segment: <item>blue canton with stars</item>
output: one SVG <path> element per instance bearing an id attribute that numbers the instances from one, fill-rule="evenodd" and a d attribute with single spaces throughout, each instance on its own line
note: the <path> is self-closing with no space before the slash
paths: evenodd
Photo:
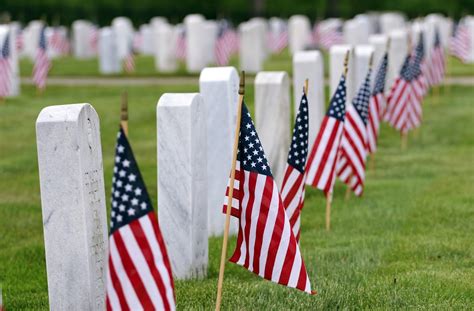
<path id="1" fill-rule="evenodd" d="M 342 122 L 344 121 L 346 108 L 345 106 L 346 96 L 346 81 L 344 75 L 342 75 L 337 88 L 331 100 L 329 108 L 326 115 L 329 117 L 333 117 Z"/>
<path id="2" fill-rule="evenodd" d="M 388 53 L 385 53 L 385 54 L 379 66 L 375 79 L 374 89 L 373 90 L 372 95 L 375 95 L 380 93 L 384 93 L 386 77 L 387 68 L 388 64 Z"/>
<path id="3" fill-rule="evenodd" d="M 43 27 L 40 34 L 39 47 L 41 49 L 44 51 L 46 51 L 47 46 L 46 37 L 45 33 L 46 27 Z"/>
<path id="4" fill-rule="evenodd" d="M 242 103 L 242 114 L 240 126 L 238 155 L 237 153 L 237 160 L 240 161 L 241 169 L 269 176 L 272 176 L 271 170 L 266 159 L 263 148 L 260 141 L 253 122 L 245 103 Z"/>
<path id="5" fill-rule="evenodd" d="M 441 42 L 440 41 L 440 35 L 439 30 L 436 26 L 435 32 L 435 36 L 434 45 L 435 48 L 440 47 Z"/>
<path id="6" fill-rule="evenodd" d="M 421 31 L 419 38 L 418 43 L 416 47 L 412 62 L 412 66 L 409 67 L 408 74 L 411 80 L 412 80 L 418 77 L 422 72 L 421 68 L 421 64 L 423 60 L 425 52 L 424 51 L 424 36 L 422 32 Z"/>
<path id="7" fill-rule="evenodd" d="M 413 71 L 410 65 L 410 56 L 409 53 L 406 57 L 404 62 L 400 71 L 400 77 L 405 80 L 409 82 L 412 79 L 413 75 L 412 73 Z"/>
<path id="8" fill-rule="evenodd" d="M 127 138 L 120 126 L 120 130 L 117 136 L 117 140 L 112 192 L 112 202 L 110 230 L 110 234 L 135 220 L 152 211 L 153 209 L 150 199 Z"/>
<path id="9" fill-rule="evenodd" d="M 1 57 L 5 59 L 9 57 L 10 53 L 10 45 L 9 34 L 6 35 L 3 46 L 1 52 Z"/>
<path id="10" fill-rule="evenodd" d="M 308 138 L 309 120 L 307 96 L 303 93 L 300 103 L 293 131 L 293 135 L 287 161 L 289 165 L 296 169 L 303 174 L 305 169 L 305 167 L 308 151 Z"/>
<path id="11" fill-rule="evenodd" d="M 369 106 L 370 92 L 370 85 L 371 69 L 369 69 L 365 79 L 362 85 L 359 89 L 357 95 L 353 98 L 352 103 L 353 104 L 355 109 L 358 113 L 362 120 L 365 125 L 367 124 Z"/>

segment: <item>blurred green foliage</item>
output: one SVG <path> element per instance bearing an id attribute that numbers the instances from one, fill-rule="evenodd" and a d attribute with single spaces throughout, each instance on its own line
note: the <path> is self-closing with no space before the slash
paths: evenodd
<path id="1" fill-rule="evenodd" d="M 101 25 L 109 24 L 112 19 L 117 16 L 129 16 L 136 26 L 148 22 L 153 16 L 165 16 L 172 22 L 176 23 L 182 20 L 185 15 L 192 13 L 200 13 L 209 18 L 228 18 L 237 23 L 254 16 L 260 16 L 269 17 L 273 16 L 288 17 L 294 14 L 305 14 L 313 20 L 335 16 L 349 18 L 356 14 L 369 11 L 394 10 L 402 11 L 409 17 L 415 17 L 433 12 L 437 12 L 457 18 L 474 11 L 474 0 L 398 0 L 394 1 L 382 0 L 244 0 L 209 0 L 205 1 L 191 0 L 69 0 L 0 0 L 0 11 L 8 12 L 13 20 L 18 20 L 25 22 L 34 19 L 44 18 L 51 24 L 68 24 L 77 19 L 89 19 Z"/>

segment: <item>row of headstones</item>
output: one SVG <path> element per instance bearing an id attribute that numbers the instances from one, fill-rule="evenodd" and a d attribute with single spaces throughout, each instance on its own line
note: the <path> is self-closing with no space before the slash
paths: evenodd
<path id="1" fill-rule="evenodd" d="M 200 94 L 163 94 L 157 105 L 158 218 L 171 261 L 174 275 L 178 279 L 198 278 L 206 276 L 208 260 L 208 236 L 221 235 L 224 227 L 223 200 L 231 164 L 232 143 L 235 127 L 239 75 L 233 67 L 205 68 L 200 75 Z M 93 107 L 87 104 L 44 107 L 37 120 L 37 142 L 49 295 L 51 309 L 103 309 L 106 276 L 107 234 L 104 181 L 99 119 Z M 290 82 L 286 72 L 260 72 L 255 79 L 255 120 L 258 132 L 277 182 L 281 183 L 290 140 Z M 325 100 L 324 91 L 323 57 L 319 51 L 296 52 L 293 58 L 294 74 L 293 80 L 295 109 L 300 98 L 305 78 L 310 80 L 308 95 L 310 107 L 310 141 L 313 141 L 324 113 Z M 353 54 L 354 60 L 350 70 L 366 70 L 372 50 L 355 48 Z M 345 52 L 344 46 L 331 50 L 331 76 L 340 76 Z M 232 222 L 231 233 L 237 233 L 237 223 Z M 358 81 L 348 79 L 350 88 Z"/>

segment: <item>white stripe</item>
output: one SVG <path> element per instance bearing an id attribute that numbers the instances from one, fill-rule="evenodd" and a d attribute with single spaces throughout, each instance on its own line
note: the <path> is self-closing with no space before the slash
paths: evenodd
<path id="1" fill-rule="evenodd" d="M 127 302 L 129 308 L 133 310 L 143 310 L 143 308 L 128 277 L 124 268 L 122 264 L 121 259 L 116 246 L 113 234 L 110 239 L 110 253 L 112 261 L 116 271 L 117 277 L 122 287 L 124 296 Z"/>
<path id="2" fill-rule="evenodd" d="M 329 117 L 324 128 L 320 127 L 320 131 L 323 131 L 323 135 L 321 137 L 320 141 L 314 143 L 313 148 L 316 148 L 316 152 L 312 162 L 309 165 L 309 169 L 307 175 L 307 184 L 311 184 L 315 181 L 315 177 L 321 163 L 323 154 L 327 147 L 328 142 L 331 134 L 336 123 L 336 119 Z"/>
<path id="3" fill-rule="evenodd" d="M 163 309 L 164 307 L 161 295 L 159 291 L 156 283 L 152 275 L 152 273 L 144 256 L 141 249 L 136 240 L 131 230 L 130 226 L 123 226 L 120 230 L 125 247 L 130 255 L 138 273 L 141 280 L 156 310 L 157 309 Z"/>
<path id="4" fill-rule="evenodd" d="M 343 130 L 343 126 L 338 126 L 332 148 L 329 154 L 324 168 L 320 179 L 318 182 L 317 187 L 323 191 L 329 181 L 331 184 L 331 188 L 334 181 L 334 173 L 335 173 L 332 169 L 333 165 L 337 158 L 337 153 L 339 149 Z"/>
<path id="5" fill-rule="evenodd" d="M 286 256 L 292 235 L 291 230 L 288 219 L 285 214 L 284 226 L 282 231 L 281 238 L 275 260 L 273 268 L 271 280 L 275 282 L 278 282 L 281 275 L 283 266 L 285 262 Z M 279 208 L 275 207 L 275 211 Z"/>
<path id="6" fill-rule="evenodd" d="M 121 310 L 121 308 L 119 300 L 113 284 L 111 276 L 110 267 L 108 267 L 107 280 L 107 296 L 112 310 Z"/>
<path id="7" fill-rule="evenodd" d="M 249 201 L 249 195 L 250 191 L 249 186 L 249 179 L 250 173 L 244 170 L 243 172 L 245 176 L 245 181 L 243 187 L 243 191 L 244 195 L 242 199 L 242 208 L 240 218 L 240 224 L 242 233 L 242 242 L 240 250 L 240 255 L 241 255 L 238 261 L 236 262 L 240 265 L 244 265 L 247 254 L 248 245 L 246 244 L 245 235 L 246 218 L 245 218 Z"/>
<path id="8" fill-rule="evenodd" d="M 298 245 L 295 246 L 298 248 L 296 248 L 294 261 L 291 270 L 290 276 L 288 282 L 288 286 L 295 287 L 297 286 L 298 281 L 300 273 L 302 266 L 302 258 L 300 253 L 299 255 L 299 249 Z"/>
<path id="9" fill-rule="evenodd" d="M 163 282 L 166 292 L 166 298 L 172 310 L 176 309 L 175 308 L 175 303 L 173 290 L 172 285 L 172 276 L 169 274 L 164 262 L 164 258 L 153 228 L 153 225 L 149 217 L 141 217 L 139 220 L 141 226 L 146 236 L 152 252 L 155 262 L 155 264 Z"/>
<path id="10" fill-rule="evenodd" d="M 281 196 L 282 198 L 286 198 L 289 192 L 291 191 L 292 187 L 300 175 L 301 173 L 297 170 L 293 168 L 289 165 L 287 163 L 287 169 L 286 167 L 285 174 L 287 170 L 290 169 L 292 170 L 290 174 L 290 175 L 286 181 L 285 185 L 282 190 L 281 192 Z"/>
<path id="11" fill-rule="evenodd" d="M 253 263 L 255 252 L 255 247 L 256 233 L 258 222 L 259 217 L 261 213 L 261 204 L 263 196 L 265 189 L 265 185 L 267 177 L 266 175 L 258 174 L 257 173 L 257 177 L 254 192 L 254 200 L 253 202 L 251 218 L 249 234 L 249 265 L 248 269 L 251 271 L 254 271 Z"/>

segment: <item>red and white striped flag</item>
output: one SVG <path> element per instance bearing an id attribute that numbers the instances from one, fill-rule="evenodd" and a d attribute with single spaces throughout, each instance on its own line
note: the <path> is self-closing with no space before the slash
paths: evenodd
<path id="1" fill-rule="evenodd" d="M 107 278 L 107 291 L 106 302 L 107 310 L 175 310 L 174 282 L 172 276 L 171 267 L 162 235 L 146 188 L 127 138 L 121 127 L 117 139 L 112 195 L 112 202 L 109 244 L 109 252 Z"/>
<path id="2" fill-rule="evenodd" d="M 339 151 L 339 154 L 336 166 L 336 174 L 357 196 L 361 196 L 364 189 L 367 148 L 367 125 L 370 95 L 371 73 L 371 69 L 369 69 L 365 79 L 357 94 L 352 101 L 352 105 L 347 108 L 344 124 L 344 130 Z"/>
<path id="3" fill-rule="evenodd" d="M 177 59 L 181 60 L 185 60 L 186 58 L 186 34 L 184 29 L 183 29 L 179 32 L 176 44 L 176 55 Z"/>
<path id="4" fill-rule="evenodd" d="M 324 49 L 329 50 L 331 46 L 344 43 L 343 35 L 342 30 L 339 25 L 334 25 L 328 26 L 323 29 L 322 30 L 321 23 L 318 23 L 314 28 L 313 35 L 315 43 L 323 47 Z"/>
<path id="5" fill-rule="evenodd" d="M 435 86 L 440 85 L 444 79 L 445 73 L 445 57 L 444 50 L 441 44 L 439 31 L 437 28 L 435 31 L 435 36 L 434 45 L 431 54 L 430 78 L 429 84 Z"/>
<path id="6" fill-rule="evenodd" d="M 61 32 L 59 28 L 54 28 L 52 32 L 52 36 L 51 36 L 49 41 L 50 47 L 60 55 L 67 55 L 69 52 L 69 46 L 70 48 L 69 42 L 66 36 Z"/>
<path id="7" fill-rule="evenodd" d="M 308 137 L 309 121 L 308 104 L 306 94 L 303 93 L 300 103 L 294 127 L 292 140 L 288 156 L 286 169 L 282 185 L 282 189 L 281 193 L 286 212 L 289 219 L 292 231 L 298 242 L 300 235 L 300 217 L 301 211 L 304 205 L 305 189 L 305 181 L 306 177 L 305 172 L 306 163 L 308 152 Z"/>
<path id="8" fill-rule="evenodd" d="M 367 127 L 367 142 L 368 152 L 372 154 L 375 153 L 377 146 L 377 141 L 379 133 L 380 126 L 380 122 L 385 111 L 386 106 L 385 89 L 386 76 L 388 64 L 388 53 L 385 53 L 384 57 L 383 57 L 376 74 L 374 87 L 369 103 L 369 119 Z"/>
<path id="9" fill-rule="evenodd" d="M 98 49 L 99 30 L 96 26 L 92 26 L 90 27 L 89 36 L 89 42 L 91 49 L 94 53 L 94 54 L 97 53 Z"/>
<path id="10" fill-rule="evenodd" d="M 331 100 L 329 108 L 323 120 L 309 156 L 306 169 L 307 175 L 306 183 L 327 193 L 332 193 L 335 179 L 335 167 L 343 131 L 345 114 L 346 88 L 346 81 L 343 74 L 336 90 Z"/>
<path id="11" fill-rule="evenodd" d="M 466 63 L 468 59 L 471 44 L 472 44 L 469 34 L 469 30 L 466 24 L 462 21 L 460 21 L 457 27 L 454 35 L 451 39 L 449 44 L 450 54 L 458 58 L 463 62 Z"/>
<path id="12" fill-rule="evenodd" d="M 425 73 L 423 69 L 423 64 L 427 63 L 425 54 L 424 50 L 424 46 L 423 33 L 421 33 L 419 41 L 416 47 L 412 62 L 408 72 L 410 77 L 409 79 L 411 83 L 411 90 L 408 113 L 409 120 L 409 124 L 408 128 L 413 129 L 418 127 L 421 125 L 422 117 L 422 106 L 423 98 L 428 91 L 429 85 L 426 79 Z"/>
<path id="13" fill-rule="evenodd" d="M 280 54 L 288 45 L 288 30 L 284 29 L 277 32 L 269 32 L 267 35 L 267 44 L 269 48 L 270 51 L 274 54 Z"/>
<path id="14" fill-rule="evenodd" d="M 40 38 L 35 60 L 33 71 L 33 80 L 35 84 L 38 89 L 43 90 L 46 86 L 46 82 L 49 71 L 51 67 L 51 64 L 47 54 L 47 44 L 45 34 L 45 28 L 44 26 L 40 33 Z"/>
<path id="15" fill-rule="evenodd" d="M 227 26 L 222 26 L 219 32 L 218 37 L 215 44 L 215 57 L 217 65 L 224 66 L 228 64 L 232 53 L 232 44 L 233 36 L 230 29 L 227 28 Z"/>
<path id="16" fill-rule="evenodd" d="M 17 34 L 16 39 L 16 43 L 15 41 L 16 48 L 19 54 L 20 53 L 23 51 L 24 46 L 23 35 L 23 31 L 20 30 Z"/>
<path id="17" fill-rule="evenodd" d="M 129 46 L 128 52 L 126 56 L 124 57 L 123 62 L 124 69 L 126 73 L 134 73 L 135 71 L 135 56 L 133 50 L 133 42 L 131 42 L 131 43 Z"/>
<path id="18" fill-rule="evenodd" d="M 10 57 L 11 54 L 10 49 L 10 35 L 11 34 L 7 33 L 2 46 L 0 56 L 0 98 L 5 98 L 10 94 L 12 67 L 11 69 Z"/>
<path id="19" fill-rule="evenodd" d="M 273 177 L 251 117 L 244 103 L 242 103 L 242 117 L 240 127 L 240 134 L 236 166 L 232 205 L 232 215 L 239 219 L 239 229 L 236 248 L 230 260 L 231 261 L 268 280 L 309 293 L 313 293 L 297 240 L 294 235 L 275 181 Z M 223 210 L 227 208 L 227 197 Z M 228 185 L 226 195 L 230 193 Z"/>

